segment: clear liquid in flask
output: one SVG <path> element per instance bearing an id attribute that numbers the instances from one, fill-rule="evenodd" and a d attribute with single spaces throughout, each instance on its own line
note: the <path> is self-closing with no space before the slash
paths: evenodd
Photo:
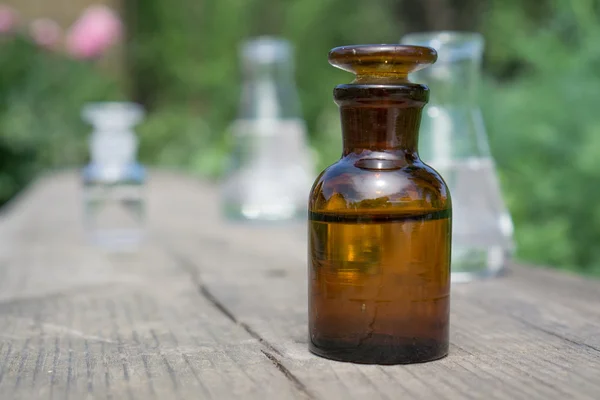
<path id="1" fill-rule="evenodd" d="M 513 227 L 510 215 L 504 204 L 496 177 L 494 164 L 491 158 L 470 157 L 433 165 L 444 177 L 451 190 L 453 209 L 452 282 L 459 282 L 469 281 L 478 278 L 498 275 L 502 272 L 508 259 L 512 253 L 513 245 L 512 241 Z"/>

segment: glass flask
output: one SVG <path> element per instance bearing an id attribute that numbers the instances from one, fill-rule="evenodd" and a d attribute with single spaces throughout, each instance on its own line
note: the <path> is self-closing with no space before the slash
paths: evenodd
<path id="1" fill-rule="evenodd" d="M 134 250 L 143 237 L 144 214 L 145 210 L 143 192 L 145 177 L 145 169 L 136 161 L 137 141 L 133 128 L 144 117 L 141 106 L 131 103 L 108 102 L 106 103 L 93 103 L 85 106 L 82 113 L 83 118 L 93 126 L 90 142 L 90 162 L 83 170 L 82 176 L 84 191 L 84 221 L 87 234 L 92 242 L 110 250 L 123 251 Z"/>
<path id="2" fill-rule="evenodd" d="M 294 80 L 292 48 L 289 42 L 282 39 L 269 37 L 258 37 L 244 42 L 241 48 L 243 82 L 239 114 L 232 126 L 233 149 L 230 158 L 229 169 L 223 182 L 223 203 L 226 217 L 237 220 L 272 221 L 292 220 L 306 215 L 306 199 L 314 176 L 310 151 L 308 146 L 305 123 L 300 114 L 300 104 Z"/>
<path id="3" fill-rule="evenodd" d="M 505 269 L 514 249 L 512 219 L 503 200 L 494 162 L 489 147 L 482 115 L 477 102 L 477 97 L 484 41 L 480 34 L 465 32 L 427 32 L 406 35 L 401 39 L 404 44 L 428 46 L 438 50 L 438 61 L 432 68 L 415 73 L 414 78 L 428 85 L 432 92 L 429 105 L 425 108 L 421 128 L 421 139 L 419 149 L 422 159 L 442 174 L 452 194 L 453 204 L 452 282 L 463 282 L 498 275 Z"/>
<path id="4" fill-rule="evenodd" d="M 418 131 L 422 109 L 430 93 L 426 86 L 408 81 L 406 74 L 436 62 L 436 51 L 426 47 L 391 45 L 360 45 L 334 48 L 328 56 L 332 66 L 357 74 L 353 83 L 338 85 L 334 91 L 334 98 L 340 109 L 343 139 L 343 151 L 341 159 L 321 173 L 314 183 L 309 199 L 309 347 L 312 352 L 330 359 L 360 363 L 389 364 L 424 362 L 444 357 L 448 353 L 451 231 L 451 201 L 446 185 L 439 174 L 421 161 L 417 152 Z"/>

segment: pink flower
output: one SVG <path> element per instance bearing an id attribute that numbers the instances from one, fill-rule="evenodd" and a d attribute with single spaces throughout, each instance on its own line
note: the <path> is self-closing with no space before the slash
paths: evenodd
<path id="1" fill-rule="evenodd" d="M 4 4 L 0 4 L 0 34 L 5 34 L 13 32 L 17 26 L 19 21 L 19 17 L 17 13 L 13 8 L 9 6 Z"/>
<path id="2" fill-rule="evenodd" d="M 30 26 L 30 34 L 34 42 L 41 47 L 49 49 L 57 47 L 61 37 L 62 31 L 59 25 L 53 20 L 45 18 L 33 20 Z"/>
<path id="3" fill-rule="evenodd" d="M 116 13 L 108 7 L 101 5 L 96 5 L 88 8 L 84 12 L 71 28 L 67 35 L 66 42 L 67 51 L 74 57 L 80 59 L 90 59 L 97 58 L 120 39 L 122 34 L 122 24 L 120 19 Z"/>

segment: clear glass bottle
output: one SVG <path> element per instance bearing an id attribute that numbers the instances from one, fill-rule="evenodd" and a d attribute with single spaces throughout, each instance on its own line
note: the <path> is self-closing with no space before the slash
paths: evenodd
<path id="1" fill-rule="evenodd" d="M 242 98 L 238 118 L 232 125 L 233 145 L 229 168 L 223 184 L 223 203 L 227 217 L 240 220 L 271 221 L 292 220 L 306 215 L 306 200 L 313 176 L 312 160 L 307 141 L 305 122 L 301 117 L 299 101 L 294 80 L 292 48 L 287 40 L 268 37 L 259 37 L 246 41 L 241 48 L 243 72 Z"/>
<path id="2" fill-rule="evenodd" d="M 91 162 L 83 169 L 82 176 L 84 191 L 84 221 L 87 234 L 92 242 L 108 249 L 118 251 L 127 251 L 135 249 L 143 237 L 145 205 L 143 194 L 145 178 L 145 169 L 136 161 L 137 141 L 133 128 L 143 117 L 143 109 L 139 105 L 131 103 L 108 102 L 87 104 L 84 108 L 81 116 L 93 126 L 90 142 Z"/>
<path id="3" fill-rule="evenodd" d="M 489 147 L 483 119 L 477 100 L 484 40 L 478 33 L 444 31 L 408 34 L 400 41 L 405 44 L 434 47 L 438 52 L 438 61 L 432 68 L 414 73 L 414 78 L 428 85 L 432 92 L 430 101 L 424 112 L 421 129 L 420 153 L 423 160 L 441 173 L 449 187 L 453 200 L 453 217 L 452 282 L 462 282 L 500 274 L 506 267 L 513 253 L 513 226 L 510 214 L 503 200 L 494 162 Z"/>
<path id="4" fill-rule="evenodd" d="M 432 48 L 394 45 L 365 45 L 334 48 L 328 59 L 332 65 L 356 74 L 356 79 L 350 84 L 337 85 L 333 93 L 340 110 L 343 139 L 342 158 L 320 174 L 312 189 L 309 202 L 309 347 L 312 352 L 331 359 L 361 363 L 390 364 L 422 362 L 444 357 L 448 353 L 449 333 L 451 219 L 451 201 L 445 183 L 438 173 L 421 161 L 417 152 L 418 132 L 422 109 L 430 93 L 426 86 L 408 81 L 407 73 L 435 62 L 436 54 Z"/>

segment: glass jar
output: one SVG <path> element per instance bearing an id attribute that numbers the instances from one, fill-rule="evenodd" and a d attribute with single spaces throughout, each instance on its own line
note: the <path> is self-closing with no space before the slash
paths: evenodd
<path id="1" fill-rule="evenodd" d="M 308 146 L 305 123 L 300 114 L 300 106 L 294 80 L 292 49 L 290 43 L 283 39 L 267 37 L 260 37 L 249 40 L 242 45 L 241 54 L 244 76 L 239 114 L 237 120 L 232 124 L 233 146 L 228 170 L 223 186 L 223 203 L 226 217 L 236 220 L 271 221 L 291 220 L 306 216 L 306 199 L 312 179 L 312 160 Z"/>
<path id="2" fill-rule="evenodd" d="M 84 219 L 86 231 L 92 242 L 110 250 L 121 251 L 134 250 L 143 238 L 145 206 L 143 191 L 145 180 L 145 169 L 136 161 L 137 141 L 133 128 L 143 118 L 143 110 L 140 105 L 124 102 L 90 103 L 83 108 L 82 117 L 93 126 L 90 142 L 91 162 L 83 169 L 82 178 L 84 190 Z"/>
<path id="3" fill-rule="evenodd" d="M 334 48 L 328 59 L 332 65 L 357 75 L 351 84 L 337 85 L 333 96 L 340 109 L 343 139 L 343 153 L 341 159 L 320 174 L 312 189 L 309 202 L 309 348 L 316 354 L 336 360 L 363 363 L 388 364 L 422 362 L 444 357 L 448 351 L 451 229 L 451 201 L 446 185 L 438 173 L 421 161 L 417 151 L 418 131 L 422 109 L 428 100 L 429 90 L 425 85 L 408 82 L 407 74 L 435 62 L 436 51 L 426 47 L 391 45 L 365 45 Z"/>
<path id="4" fill-rule="evenodd" d="M 498 275 L 505 269 L 514 251 L 512 218 L 503 200 L 494 162 L 489 147 L 483 119 L 477 100 L 484 40 L 480 34 L 465 32 L 427 32 L 406 35 L 402 39 L 403 44 L 430 46 L 438 51 L 438 61 L 432 68 L 414 73 L 414 78 L 427 84 L 433 90 L 430 102 L 425 109 L 421 129 L 420 153 L 424 161 L 442 173 L 452 194 L 454 215 L 452 259 L 452 282 L 461 282 Z"/>

